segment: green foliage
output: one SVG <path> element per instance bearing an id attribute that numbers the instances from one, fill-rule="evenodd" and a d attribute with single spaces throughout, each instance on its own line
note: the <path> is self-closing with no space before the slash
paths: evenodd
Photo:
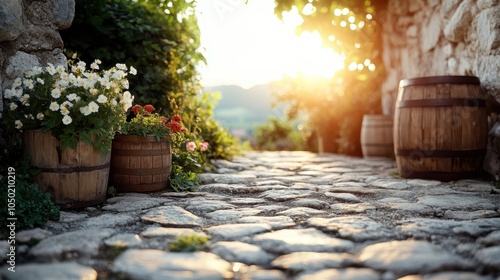
<path id="1" fill-rule="evenodd" d="M 17 218 L 16 228 L 18 229 L 37 226 L 42 224 L 49 220 L 59 220 L 59 208 L 52 203 L 50 199 L 50 194 L 40 191 L 37 185 L 32 183 L 32 178 L 38 171 L 30 165 L 28 157 L 25 157 L 20 160 L 18 160 L 11 165 L 15 170 L 15 199 L 16 201 L 15 214 Z M 7 179 L 13 179 L 4 177 L 1 184 L 0 201 L 0 213 L 7 213 L 8 208 L 7 201 L 8 189 Z M 1 228 L 5 229 L 8 221 L 6 219 L 2 219 Z"/>
<path id="2" fill-rule="evenodd" d="M 281 120 L 273 116 L 269 118 L 268 123 L 256 128 L 254 138 L 255 144 L 255 148 L 259 150 L 277 151 L 288 150 L 305 150 L 305 144 L 301 134 L 297 129 L 294 129 L 293 124 L 284 120 Z"/>
<path id="3" fill-rule="evenodd" d="M 194 234 L 189 235 L 177 237 L 173 242 L 169 244 L 169 250 L 175 252 L 192 252 L 200 250 L 206 247 L 208 243 L 208 238 L 205 236 L 201 236 Z"/>

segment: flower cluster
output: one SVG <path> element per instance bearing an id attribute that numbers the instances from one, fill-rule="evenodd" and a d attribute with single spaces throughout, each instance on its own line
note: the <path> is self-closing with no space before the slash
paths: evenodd
<path id="1" fill-rule="evenodd" d="M 51 132 L 60 141 L 63 148 L 70 147 L 75 148 L 79 140 L 93 145 L 96 149 L 109 153 L 111 141 L 121 124 L 125 122 L 125 113 L 132 105 L 134 98 L 128 90 L 129 86 L 127 75 L 137 73 L 133 67 L 127 68 L 126 64 L 117 64 L 109 70 L 99 71 L 101 61 L 95 60 L 88 70 L 86 63 L 82 61 L 75 63 L 69 59 L 68 65 L 53 65 L 49 63 L 46 67 L 35 66 L 14 80 L 12 87 L 4 90 L 4 96 L 6 100 L 7 114 L 13 126 L 18 129 L 40 129 Z"/>
<path id="2" fill-rule="evenodd" d="M 194 152 L 196 150 L 197 146 L 195 142 L 191 141 L 186 143 L 186 149 L 191 152 Z M 203 142 L 199 144 L 200 150 L 201 152 L 207 151 L 209 144 L 208 142 Z"/>
<path id="3" fill-rule="evenodd" d="M 131 109 L 133 117 L 130 121 L 123 124 L 120 133 L 124 134 L 146 136 L 154 136 L 159 140 L 172 137 L 172 132 L 176 134 L 182 133 L 186 131 L 186 129 L 182 124 L 182 120 L 179 115 L 175 115 L 169 120 L 164 116 L 162 116 L 157 113 L 152 113 L 156 110 L 153 105 L 148 104 L 143 106 L 139 105 L 134 105 Z"/>

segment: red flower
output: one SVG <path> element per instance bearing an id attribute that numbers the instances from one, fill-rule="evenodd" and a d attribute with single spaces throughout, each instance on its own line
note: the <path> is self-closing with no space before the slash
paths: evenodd
<path id="1" fill-rule="evenodd" d="M 179 124 L 182 120 L 182 119 L 179 115 L 176 115 L 172 116 L 172 121 L 179 122 Z"/>
<path id="2" fill-rule="evenodd" d="M 138 112 L 142 109 L 142 106 L 140 105 L 134 105 L 131 109 L 135 116 L 136 114 L 137 116 Z"/>
<path id="3" fill-rule="evenodd" d="M 163 124 L 166 124 L 167 120 L 167 118 L 163 116 L 161 118 Z"/>
<path id="4" fill-rule="evenodd" d="M 148 104 L 144 106 L 144 110 L 149 113 L 152 113 L 155 109 L 152 105 Z"/>
<path id="5" fill-rule="evenodd" d="M 179 122 L 173 121 L 172 121 L 165 125 L 171 130 L 171 131 L 176 132 L 178 133 L 182 131 L 182 126 Z"/>

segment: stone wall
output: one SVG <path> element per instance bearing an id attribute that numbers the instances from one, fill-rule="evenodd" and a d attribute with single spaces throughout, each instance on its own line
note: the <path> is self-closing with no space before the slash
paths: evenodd
<path id="1" fill-rule="evenodd" d="M 58 30 L 67 29 L 71 24 L 74 17 L 75 9 L 75 4 L 74 0 L 0 0 L 0 93 L 3 93 L 5 88 L 10 87 L 12 80 L 16 78 L 21 71 L 25 70 L 37 65 L 45 66 L 47 63 L 60 64 L 66 64 L 66 59 L 63 53 L 63 42 Z M 0 111 L 2 107 L 2 98 L 0 98 Z"/>
<path id="2" fill-rule="evenodd" d="M 399 81 L 403 79 L 427 76 L 452 75 L 471 75 L 480 77 L 481 85 L 490 103 L 497 107 L 500 102 L 500 0 L 389 0 L 387 10 L 383 16 L 383 24 L 384 28 L 383 37 L 384 50 L 383 59 L 387 72 L 387 78 L 382 88 L 383 95 L 382 104 L 384 114 L 393 116 L 398 89 Z M 500 124 L 498 120 L 490 132 L 488 149 L 485 165 L 485 169 L 500 180 Z M 492 125 L 496 121 L 493 117 Z"/>

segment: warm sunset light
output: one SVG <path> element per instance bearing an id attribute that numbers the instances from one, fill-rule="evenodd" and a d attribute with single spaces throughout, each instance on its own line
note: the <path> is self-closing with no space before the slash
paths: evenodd
<path id="1" fill-rule="evenodd" d="M 346 67 L 344 64 L 345 56 L 322 46 L 322 39 L 317 32 L 304 32 L 299 35 L 295 34 L 295 27 L 302 22 L 297 9 L 284 14 L 284 22 L 280 21 L 273 13 L 274 4 L 272 0 L 249 1 L 247 5 L 242 1 L 198 1 L 198 21 L 201 32 L 201 40 L 208 66 L 201 67 L 202 86 L 208 86 L 226 84 L 234 84 L 247 87 L 279 80 L 285 75 L 290 76 L 302 75 L 332 78 L 337 71 Z"/>

